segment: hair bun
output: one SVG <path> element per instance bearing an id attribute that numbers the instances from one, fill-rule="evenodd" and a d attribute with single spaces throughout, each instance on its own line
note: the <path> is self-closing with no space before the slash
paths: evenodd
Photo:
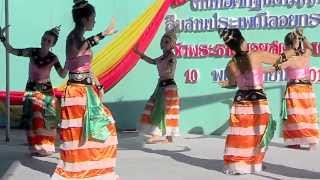
<path id="1" fill-rule="evenodd" d="M 86 0 L 73 0 L 74 3 L 73 8 L 74 9 L 80 9 L 84 7 L 88 4 L 88 1 Z"/>
<path id="2" fill-rule="evenodd" d="M 227 43 L 231 40 L 235 38 L 233 37 L 234 31 L 236 29 L 231 29 L 223 28 L 222 29 L 218 29 L 218 31 L 220 38 L 222 38 L 225 43 Z"/>
<path id="3" fill-rule="evenodd" d="M 228 31 L 228 29 L 226 28 L 220 28 L 219 30 L 218 28 L 218 33 L 220 37 L 220 38 L 224 36 Z"/>
<path id="4" fill-rule="evenodd" d="M 177 41 L 175 40 L 177 40 L 177 35 L 178 29 L 176 25 L 173 29 L 172 27 L 171 29 L 166 31 L 164 35 L 165 36 L 167 36 L 173 40 Z"/>
<path id="5" fill-rule="evenodd" d="M 54 34 L 58 37 L 59 35 L 60 30 L 61 26 L 60 24 L 59 26 L 55 26 L 55 27 L 49 30 L 49 32 L 53 33 Z"/>
<path id="6" fill-rule="evenodd" d="M 77 4 L 83 2 L 87 2 L 87 0 L 73 0 L 74 4 Z"/>

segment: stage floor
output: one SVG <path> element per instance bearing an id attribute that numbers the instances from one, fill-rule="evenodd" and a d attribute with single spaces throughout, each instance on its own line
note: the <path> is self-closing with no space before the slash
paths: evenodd
<path id="1" fill-rule="evenodd" d="M 266 168 L 264 172 L 252 175 L 233 176 L 229 176 L 222 173 L 223 161 L 224 137 L 216 136 L 187 135 L 177 138 L 174 144 L 166 145 L 168 144 L 144 145 L 143 138 L 134 132 L 126 133 L 119 133 L 119 151 L 116 171 L 120 176 L 122 180 L 206 180 L 219 179 L 232 180 L 236 179 L 243 180 L 260 180 L 271 179 L 275 180 L 282 179 L 320 179 L 320 150 L 310 152 L 305 150 L 295 150 L 284 148 L 281 139 L 275 139 L 270 146 L 265 159 L 265 164 Z M 46 180 L 54 170 L 58 159 L 58 153 L 46 158 L 34 158 L 29 156 L 26 144 L 24 131 L 20 130 L 11 130 L 11 141 L 8 145 L 4 141 L 4 129 L 0 129 L 1 140 L 0 145 L 0 180 L 26 180 L 37 179 Z"/>

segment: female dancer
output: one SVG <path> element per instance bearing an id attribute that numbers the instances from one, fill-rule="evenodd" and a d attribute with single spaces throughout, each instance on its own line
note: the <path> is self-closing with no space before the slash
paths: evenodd
<path id="1" fill-rule="evenodd" d="M 296 51 L 296 56 L 287 59 L 288 61 L 281 63 L 277 63 L 273 66 L 278 70 L 283 69 L 287 72 L 288 81 L 285 93 L 285 97 L 283 98 L 282 119 L 284 120 L 283 135 L 285 144 L 290 148 L 300 148 L 305 145 L 306 145 L 309 150 L 314 150 L 319 141 L 319 134 L 317 117 L 316 98 L 310 79 L 310 60 L 312 47 L 303 34 L 302 29 L 298 29 L 289 33 L 285 37 L 284 42 L 287 49 Z"/>
<path id="2" fill-rule="evenodd" d="M 91 65 L 92 53 L 90 48 L 94 46 L 107 35 L 112 35 L 115 31 L 114 22 L 104 31 L 94 36 L 84 39 L 84 33 L 93 29 L 95 22 L 95 8 L 85 0 L 76 0 L 72 12 L 75 27 L 69 34 L 67 38 L 66 47 L 67 64 L 69 72 L 69 79 L 62 98 L 61 117 L 61 126 L 60 137 L 62 141 L 60 156 L 60 160 L 54 173 L 51 179 L 94 179 L 115 180 L 119 178 L 115 173 L 115 169 L 117 150 L 117 135 L 114 121 L 110 112 L 102 103 L 99 97 L 99 92 L 103 94 L 102 86 L 95 79 L 91 70 Z"/>
<path id="3" fill-rule="evenodd" d="M 153 143 L 160 142 L 160 138 L 163 134 L 167 138 L 161 142 L 166 143 L 173 143 L 173 136 L 179 136 L 179 129 L 178 125 L 179 117 L 179 99 L 177 86 L 174 80 L 175 71 L 177 62 L 176 57 L 173 51 L 177 40 L 176 35 L 173 31 L 169 31 L 163 35 L 160 45 L 163 53 L 160 57 L 153 59 L 147 56 L 141 52 L 137 49 L 134 50 L 142 59 L 149 63 L 157 66 L 159 76 L 159 80 L 156 88 L 154 92 L 148 101 L 145 107 L 143 114 L 141 118 L 141 130 L 145 133 L 152 136 L 147 140 L 147 143 Z"/>
<path id="4" fill-rule="evenodd" d="M 226 143 L 224 155 L 224 172 L 227 174 L 242 174 L 258 172 L 262 170 L 262 163 L 267 146 L 273 136 L 275 126 L 275 122 L 271 120 L 270 115 L 267 98 L 264 92 L 263 87 L 264 83 L 263 78 L 264 75 L 263 64 L 273 64 L 278 61 L 286 60 L 286 54 L 282 54 L 280 57 L 277 55 L 262 51 L 248 51 L 247 44 L 239 29 L 224 29 L 219 31 L 220 37 L 222 37 L 226 45 L 236 53 L 226 67 L 229 77 L 229 81 L 225 81 L 221 83 L 221 87 L 238 87 L 231 110 L 229 122 L 229 131 L 226 139 Z M 287 55 L 293 55 L 293 51 L 287 51 Z"/>
<path id="5" fill-rule="evenodd" d="M 59 26 L 45 32 L 42 37 L 41 42 L 41 48 L 32 48 L 18 49 L 14 48 L 8 43 L 3 35 L 4 32 L 7 27 L 3 29 L 0 28 L 0 39 L 4 46 L 8 52 L 17 56 L 30 57 L 28 81 L 25 89 L 26 91 L 24 95 L 23 110 L 22 124 L 27 130 L 27 137 L 30 151 L 32 155 L 39 156 L 46 156 L 55 152 L 55 144 L 56 128 L 58 120 L 57 121 L 56 107 L 57 99 L 54 97 L 52 85 L 50 79 L 50 73 L 53 66 L 62 78 L 66 77 L 67 71 L 63 68 L 62 68 L 56 55 L 49 51 L 56 43 L 58 39 Z"/>

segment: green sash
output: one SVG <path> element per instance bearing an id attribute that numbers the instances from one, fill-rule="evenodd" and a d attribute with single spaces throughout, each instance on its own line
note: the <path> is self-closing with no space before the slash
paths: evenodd
<path id="1" fill-rule="evenodd" d="M 276 128 L 276 124 L 277 124 L 275 120 L 273 120 L 272 115 L 269 116 L 271 116 L 269 120 L 268 124 L 266 128 L 260 143 L 260 148 L 264 148 L 265 147 L 267 148 L 271 141 L 274 135 Z"/>
<path id="2" fill-rule="evenodd" d="M 45 98 L 43 100 L 44 105 L 43 110 L 44 121 L 46 129 L 51 129 L 51 127 L 56 127 L 59 119 L 58 118 L 57 113 L 55 108 L 52 104 L 53 98 L 53 96 L 49 96 L 45 95 Z"/>
<path id="3" fill-rule="evenodd" d="M 82 137 L 81 141 L 83 144 L 88 141 L 88 137 L 98 141 L 105 141 L 109 137 L 111 133 L 109 131 L 107 127 L 107 125 L 111 123 L 111 119 L 110 118 L 106 113 L 104 109 L 103 105 L 99 98 L 91 86 L 87 86 L 87 105 L 83 123 L 83 128 Z"/>
<path id="4" fill-rule="evenodd" d="M 43 104 L 43 108 L 42 113 L 45 126 L 46 129 L 50 130 L 52 128 L 50 127 L 55 127 L 57 126 L 58 118 L 57 113 L 55 108 L 52 104 L 53 96 L 51 96 L 43 94 L 44 95 L 44 99 L 41 100 Z M 29 128 L 33 127 L 33 123 L 32 118 L 34 113 L 33 112 L 32 107 L 35 100 L 34 97 L 33 92 L 26 92 L 25 99 L 23 103 L 23 116 L 22 123 L 25 125 L 29 126 Z"/>
<path id="5" fill-rule="evenodd" d="M 164 132 L 166 128 L 165 119 L 165 101 L 164 92 L 164 88 L 162 87 L 158 84 L 156 89 L 152 96 L 152 97 L 155 100 L 153 109 L 151 113 L 151 118 L 152 124 L 160 128 L 162 132 Z"/>
<path id="6" fill-rule="evenodd" d="M 281 119 L 285 121 L 286 120 L 287 120 L 288 113 L 287 111 L 287 107 L 286 100 L 285 96 L 287 92 L 287 87 L 285 90 L 284 97 L 282 97 L 281 102 L 281 110 L 280 115 Z"/>

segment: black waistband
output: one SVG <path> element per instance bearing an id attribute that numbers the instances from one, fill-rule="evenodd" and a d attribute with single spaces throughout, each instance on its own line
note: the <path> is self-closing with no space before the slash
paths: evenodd
<path id="1" fill-rule="evenodd" d="M 41 83 L 29 81 L 26 86 L 25 90 L 28 91 L 37 91 L 47 93 L 53 93 L 53 89 L 52 85 L 50 81 L 43 83 Z"/>
<path id="2" fill-rule="evenodd" d="M 159 83 L 160 87 L 165 87 L 171 85 L 176 85 L 175 81 L 173 80 L 175 79 L 168 79 L 164 80 L 160 80 Z"/>
<path id="3" fill-rule="evenodd" d="M 67 83 L 68 85 L 72 83 L 81 84 L 88 85 L 92 85 L 93 84 L 91 78 L 85 78 L 85 79 L 78 81 L 79 80 L 69 79 Z"/>
<path id="4" fill-rule="evenodd" d="M 312 85 L 311 81 L 309 80 L 289 80 L 287 84 L 288 86 L 297 84 Z"/>
<path id="5" fill-rule="evenodd" d="M 262 99 L 267 99 L 266 95 L 263 90 L 264 89 L 253 89 L 251 90 L 239 90 L 237 91 L 235 96 L 234 101 L 254 101 Z"/>
<path id="6" fill-rule="evenodd" d="M 87 72 L 81 73 L 75 73 L 71 72 L 70 71 L 69 76 L 68 84 L 74 83 L 78 84 L 91 85 L 93 84 L 92 80 L 91 73 Z"/>

